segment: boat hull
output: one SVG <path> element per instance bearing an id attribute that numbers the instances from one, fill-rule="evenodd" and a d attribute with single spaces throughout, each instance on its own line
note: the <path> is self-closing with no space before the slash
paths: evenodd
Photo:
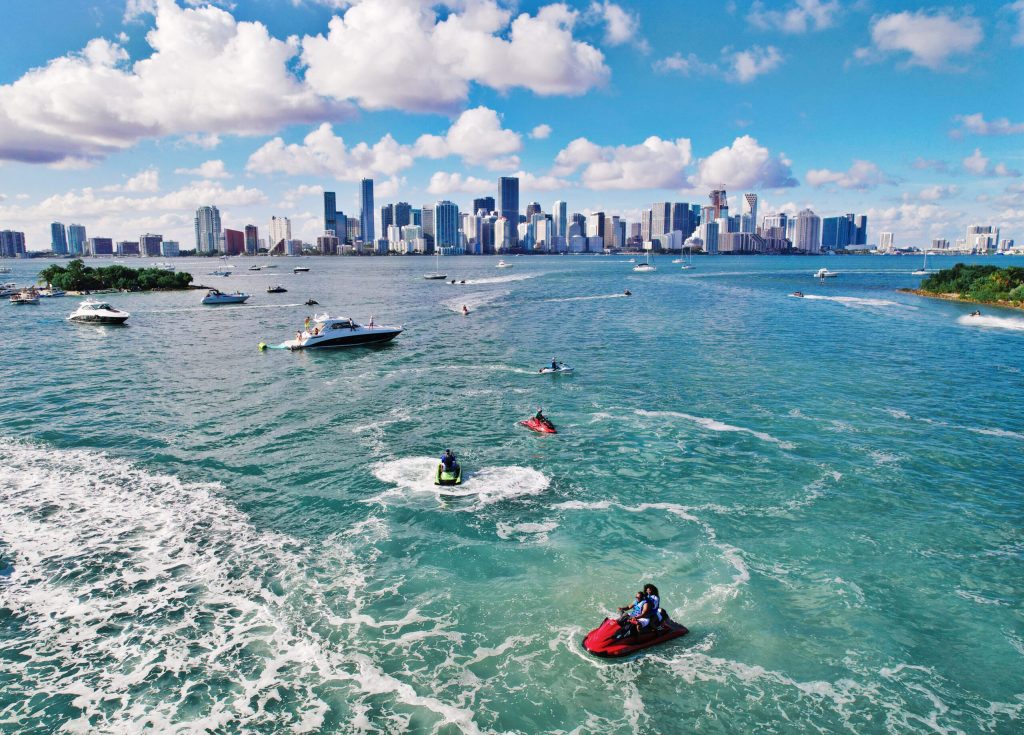
<path id="1" fill-rule="evenodd" d="M 307 338 L 304 342 L 300 343 L 293 341 L 288 345 L 291 350 L 313 349 L 333 349 L 349 347 L 369 346 L 389 342 L 401 333 L 401 329 L 393 330 L 377 330 L 370 332 L 364 332 L 356 334 Z"/>
<path id="2" fill-rule="evenodd" d="M 123 325 L 129 317 L 128 315 L 122 316 L 105 316 L 83 315 L 81 316 L 74 316 L 68 317 L 69 321 L 82 324 L 101 325 Z"/>

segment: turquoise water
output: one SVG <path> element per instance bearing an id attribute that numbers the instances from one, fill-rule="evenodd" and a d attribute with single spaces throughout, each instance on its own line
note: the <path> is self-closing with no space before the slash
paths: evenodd
<path id="1" fill-rule="evenodd" d="M 460 733 L 1019 732 L 1024 711 L 1024 501 L 1024 313 L 985 309 L 983 318 L 968 318 L 971 307 L 900 294 L 920 261 L 906 258 L 700 258 L 691 272 L 658 257 L 656 274 L 634 274 L 623 258 L 523 257 L 503 271 L 489 258 L 449 258 L 442 265 L 467 285 L 423 281 L 429 259 L 305 259 L 312 272 L 293 276 L 284 258 L 278 271 L 210 278 L 210 263 L 189 262 L 198 280 L 255 294 L 243 307 L 200 307 L 201 292 L 109 296 L 132 315 L 126 328 L 96 328 L 65 322 L 77 299 L 48 299 L 37 307 L 0 306 L 0 729 L 6 732 L 367 732 Z M 659 584 L 665 605 L 692 633 L 631 660 L 607 663 L 581 651 L 580 638 L 647 580 Z M 299 353 L 255 349 L 290 338 L 311 309 L 297 305 L 311 296 L 332 313 L 407 326 L 386 348 Z M 459 452 L 468 478 L 456 496 L 438 496 L 432 483 L 433 458 L 447 446 Z M 542 405 L 561 432 L 539 436 L 516 425 Z M 536 373 L 552 355 L 576 367 L 572 376 Z M 9 280 L 27 281 L 45 264 L 18 262 Z M 822 285 L 810 275 L 823 264 L 841 275 Z M 290 292 L 264 294 L 277 281 Z"/>

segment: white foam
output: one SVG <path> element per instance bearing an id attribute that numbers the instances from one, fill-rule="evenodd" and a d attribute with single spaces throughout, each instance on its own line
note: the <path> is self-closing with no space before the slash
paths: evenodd
<path id="1" fill-rule="evenodd" d="M 963 325 L 981 328 L 1000 329 L 1016 331 L 1024 331 L 1024 318 L 1016 317 L 1000 317 L 988 315 L 974 316 L 964 315 L 957 318 L 957 323 Z"/>
<path id="2" fill-rule="evenodd" d="M 470 313 L 487 306 L 500 299 L 509 295 L 510 291 L 505 290 L 500 291 L 486 292 L 475 292 L 466 294 L 458 298 L 450 299 L 441 302 L 443 306 L 456 313 L 462 314 L 462 307 L 466 306 Z"/>
<path id="3" fill-rule="evenodd" d="M 667 411 L 658 411 L 636 410 L 637 415 L 652 417 L 663 417 L 680 418 L 695 423 L 708 430 L 718 432 L 735 432 L 748 434 L 764 441 L 776 444 L 784 449 L 795 449 L 795 444 L 779 439 L 768 434 L 743 427 L 731 425 L 712 418 L 701 417 L 679 412 Z"/>
<path id="4" fill-rule="evenodd" d="M 600 295 L 553 298 L 544 300 L 545 303 L 553 303 L 596 300 L 626 298 L 627 297 L 625 293 L 616 293 L 614 294 Z"/>
<path id="5" fill-rule="evenodd" d="M 498 537 L 506 540 L 514 538 L 520 541 L 546 542 L 549 538 L 548 534 L 560 525 L 552 520 L 538 523 L 522 523 L 514 524 L 500 521 L 497 525 L 496 532 Z"/>
<path id="6" fill-rule="evenodd" d="M 378 480 L 396 487 L 376 499 L 383 501 L 389 496 L 410 492 L 461 497 L 475 497 L 480 505 L 486 505 L 509 499 L 540 494 L 549 487 L 549 479 L 542 473 L 532 468 L 516 466 L 484 467 L 477 470 L 469 470 L 463 461 L 463 479 L 461 485 L 441 487 L 434 484 L 438 459 L 427 457 L 409 457 L 379 463 L 373 467 L 373 474 Z"/>
<path id="7" fill-rule="evenodd" d="M 882 299 L 878 299 L 844 296 L 827 296 L 812 294 L 805 294 L 802 298 L 809 300 L 818 300 L 829 301 L 853 308 L 866 307 L 874 307 L 878 308 L 893 307 L 915 310 L 919 307 L 908 304 Z"/>
<path id="8" fill-rule="evenodd" d="M 969 431 L 983 435 L 1024 440 L 1024 433 L 997 428 L 987 428 L 965 427 Z"/>
<path id="9" fill-rule="evenodd" d="M 461 282 L 453 285 L 487 285 L 517 282 L 538 277 L 544 275 L 544 273 L 522 273 L 499 276 L 474 279 L 465 279 L 465 284 L 461 283 L 462 279 L 456 279 Z"/>

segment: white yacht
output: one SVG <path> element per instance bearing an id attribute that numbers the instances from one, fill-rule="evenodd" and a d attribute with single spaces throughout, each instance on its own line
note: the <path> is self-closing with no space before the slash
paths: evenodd
<path id="1" fill-rule="evenodd" d="M 499 260 L 499 262 L 496 267 L 499 268 L 508 268 L 513 267 L 513 265 L 507 263 L 502 259 L 503 260 Z"/>
<path id="2" fill-rule="evenodd" d="M 263 266 L 257 265 L 252 265 L 247 269 L 250 271 L 260 271 L 262 267 Z"/>
<path id="3" fill-rule="evenodd" d="M 298 273 L 307 272 L 311 271 L 309 267 L 302 266 L 298 266 L 293 268 L 293 273 Z"/>
<path id="4" fill-rule="evenodd" d="M 295 339 L 285 341 L 284 346 L 291 350 L 322 348 L 334 348 L 369 345 L 387 342 L 399 335 L 404 329 L 399 326 L 374 325 L 372 317 L 368 325 L 363 326 L 346 317 L 331 317 L 326 314 L 314 315 L 309 328 L 297 335 Z"/>
<path id="5" fill-rule="evenodd" d="M 175 272 L 175 266 L 170 263 L 164 262 L 159 262 L 154 265 L 154 267 L 166 272 Z"/>
<path id="6" fill-rule="evenodd" d="M 209 275 L 222 276 L 226 277 L 231 275 L 231 271 L 224 269 L 217 269 L 209 273 Z"/>
<path id="7" fill-rule="evenodd" d="M 9 282 L 7 283 L 0 284 L 0 297 L 9 297 L 15 295 L 21 290 L 15 282 Z"/>
<path id="8" fill-rule="evenodd" d="M 207 294 L 202 300 L 201 304 L 208 305 L 235 304 L 243 303 L 251 296 L 247 294 L 239 292 L 231 294 L 223 293 L 216 289 L 210 289 Z"/>
<path id="9" fill-rule="evenodd" d="M 129 318 L 130 314 L 112 307 L 110 304 L 91 299 L 87 299 L 79 305 L 77 310 L 68 316 L 68 320 L 80 323 L 107 325 L 121 325 Z"/>
<path id="10" fill-rule="evenodd" d="M 816 272 L 814 277 L 821 279 L 830 278 L 834 278 L 838 276 L 838 273 L 832 272 L 825 268 L 821 268 Z"/>
<path id="11" fill-rule="evenodd" d="M 649 259 L 649 254 L 648 254 L 645 262 L 635 265 L 632 270 L 635 272 L 652 272 L 656 271 L 656 267 L 650 264 Z"/>

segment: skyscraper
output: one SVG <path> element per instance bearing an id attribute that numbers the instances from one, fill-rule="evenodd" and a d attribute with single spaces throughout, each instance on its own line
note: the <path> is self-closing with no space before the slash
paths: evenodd
<path id="1" fill-rule="evenodd" d="M 510 224 L 510 239 L 509 246 L 513 248 L 518 245 L 519 201 L 519 179 L 515 177 L 499 177 L 497 210 L 501 216 L 505 217 Z"/>
<path id="2" fill-rule="evenodd" d="M 472 214 L 477 214 L 480 210 L 484 210 L 488 214 L 495 211 L 495 201 L 494 197 L 488 197 L 477 198 L 473 200 L 473 207 Z"/>
<path id="3" fill-rule="evenodd" d="M 216 206 L 201 206 L 196 210 L 195 225 L 196 249 L 198 253 L 208 253 L 217 252 L 219 248 L 221 225 L 220 212 Z"/>
<path id="4" fill-rule="evenodd" d="M 361 180 L 360 197 L 360 226 L 361 238 L 364 243 L 373 243 L 375 239 L 374 216 L 374 202 L 373 179 L 366 178 Z"/>
<path id="5" fill-rule="evenodd" d="M 259 245 L 258 229 L 256 225 L 252 224 L 246 225 L 244 230 L 245 240 L 245 251 L 247 255 L 253 255 L 257 254 Z"/>
<path id="6" fill-rule="evenodd" d="M 84 255 L 87 242 L 86 229 L 83 225 L 77 224 L 71 224 L 67 226 L 68 253 L 75 255 Z"/>
<path id="7" fill-rule="evenodd" d="M 387 236 L 388 228 L 394 224 L 393 217 L 393 212 L 392 205 L 385 205 L 380 208 L 381 222 L 381 232 L 383 236 Z"/>
<path id="8" fill-rule="evenodd" d="M 890 251 L 895 247 L 894 237 L 892 232 L 881 232 L 879 237 L 878 250 L 881 251 Z"/>
<path id="9" fill-rule="evenodd" d="M 724 190 L 713 190 L 709 196 L 711 202 L 712 214 L 712 219 L 716 220 L 728 217 L 728 207 L 726 191 Z"/>
<path id="10" fill-rule="evenodd" d="M 243 231 L 229 229 L 224 230 L 225 240 L 225 253 L 232 256 L 236 255 L 240 255 L 244 252 L 245 246 L 245 235 Z"/>
<path id="11" fill-rule="evenodd" d="M 554 202 L 552 210 L 554 235 L 559 237 L 566 238 L 568 225 L 567 214 L 567 202 L 560 200 Z"/>
<path id="12" fill-rule="evenodd" d="M 672 214 L 670 227 L 670 231 L 678 231 L 682 233 L 683 240 L 692 235 L 696 228 L 696 219 L 690 205 L 684 202 L 682 203 L 674 203 L 672 206 Z"/>
<path id="13" fill-rule="evenodd" d="M 338 230 L 336 200 L 336 196 L 335 192 L 331 192 L 325 191 L 323 195 L 324 203 L 324 230 L 333 232 L 338 235 Z"/>
<path id="14" fill-rule="evenodd" d="M 757 218 L 758 198 L 756 193 L 746 193 L 743 197 L 742 219 L 741 220 L 740 232 L 747 233 L 751 233 L 755 232 L 757 224 Z"/>
<path id="15" fill-rule="evenodd" d="M 454 247 L 459 245 L 459 213 L 458 206 L 450 201 L 444 200 L 436 203 L 434 207 L 435 227 L 435 244 L 437 248 L 448 247 Z"/>
<path id="16" fill-rule="evenodd" d="M 862 215 L 855 217 L 854 222 L 856 229 L 856 234 L 855 245 L 866 245 L 868 240 L 867 223 L 868 219 L 866 215 Z"/>
<path id="17" fill-rule="evenodd" d="M 797 214 L 795 228 L 795 234 L 793 240 L 793 245 L 796 249 L 813 254 L 819 253 L 821 248 L 821 218 L 809 209 L 804 209 Z"/>
<path id="18" fill-rule="evenodd" d="M 24 233 L 19 231 L 5 230 L 0 231 L 0 257 L 17 257 L 26 251 Z"/>
<path id="19" fill-rule="evenodd" d="M 542 213 L 542 208 L 539 202 L 532 202 L 527 205 L 525 215 L 528 222 L 534 214 Z"/>
<path id="20" fill-rule="evenodd" d="M 426 204 L 421 207 L 421 225 L 426 246 L 428 253 L 433 253 L 435 244 L 435 205 L 431 204 Z"/>
<path id="21" fill-rule="evenodd" d="M 280 247 L 281 252 L 287 252 L 286 247 L 287 242 L 292 239 L 290 220 L 286 217 L 280 217 L 272 216 L 269 227 L 269 240 L 268 245 L 270 252 L 274 252 L 276 248 Z"/>
<path id="22" fill-rule="evenodd" d="M 68 250 L 67 234 L 63 224 L 58 222 L 51 223 L 51 248 L 55 255 L 63 255 L 67 254 Z"/>
<path id="23" fill-rule="evenodd" d="M 163 235 L 147 233 L 139 237 L 140 255 L 147 257 L 160 257 L 161 253 L 161 246 L 163 239 Z"/>
<path id="24" fill-rule="evenodd" d="M 650 234 L 648 239 L 653 240 L 659 235 L 664 234 L 671 231 L 671 222 L 672 206 L 670 202 L 655 202 L 651 208 L 651 223 Z"/>

